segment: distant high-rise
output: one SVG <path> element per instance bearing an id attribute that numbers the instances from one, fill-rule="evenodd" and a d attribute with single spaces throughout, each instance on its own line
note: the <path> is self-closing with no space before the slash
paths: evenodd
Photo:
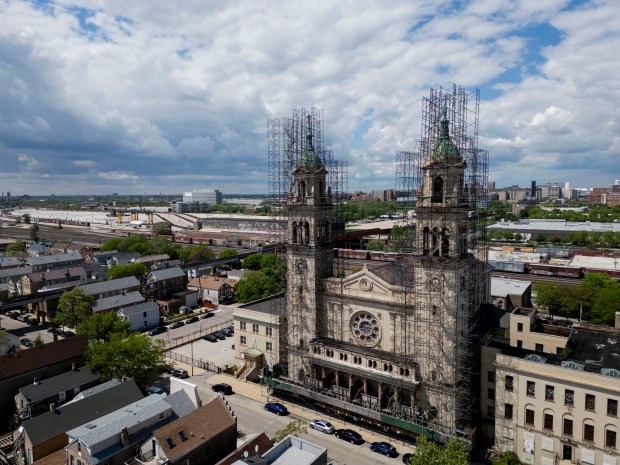
<path id="1" fill-rule="evenodd" d="M 213 205 L 218 204 L 222 204 L 222 195 L 221 191 L 217 190 L 205 189 L 198 189 L 191 192 L 187 192 L 183 194 L 183 202 L 190 203 L 207 203 Z"/>

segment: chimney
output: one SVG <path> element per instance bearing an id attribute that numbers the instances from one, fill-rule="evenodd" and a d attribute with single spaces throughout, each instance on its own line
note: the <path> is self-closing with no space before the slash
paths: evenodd
<path id="1" fill-rule="evenodd" d="M 50 412 L 54 412 L 56 410 L 56 406 L 54 402 L 50 403 L 49 406 Z"/>
<path id="2" fill-rule="evenodd" d="M 33 379 L 34 385 L 38 385 L 39 384 L 38 377 L 34 377 Z"/>
<path id="3" fill-rule="evenodd" d="M 124 447 L 127 445 L 128 441 L 128 431 L 126 427 L 125 427 L 121 430 L 120 434 L 120 438 L 122 446 Z"/>
<path id="4" fill-rule="evenodd" d="M 73 362 L 71 367 L 71 371 L 76 371 L 76 366 L 75 362 Z"/>

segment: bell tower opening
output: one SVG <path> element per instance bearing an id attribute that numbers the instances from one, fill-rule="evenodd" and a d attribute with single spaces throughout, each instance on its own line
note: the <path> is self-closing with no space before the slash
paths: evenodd
<path id="1" fill-rule="evenodd" d="M 436 176 L 433 180 L 433 188 L 431 202 L 434 203 L 440 203 L 443 201 L 444 193 L 444 182 L 442 176 Z"/>

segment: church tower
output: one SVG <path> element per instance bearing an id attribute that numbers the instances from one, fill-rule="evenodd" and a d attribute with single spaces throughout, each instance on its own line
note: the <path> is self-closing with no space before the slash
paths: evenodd
<path id="1" fill-rule="evenodd" d="M 325 333 L 325 322 L 321 302 L 321 298 L 324 279 L 333 275 L 333 252 L 331 240 L 332 206 L 331 191 L 326 185 L 327 170 L 321 158 L 315 151 L 313 144 L 312 122 L 308 114 L 307 125 L 306 146 L 293 171 L 293 185 L 288 195 L 287 207 L 289 215 L 288 224 L 289 247 L 287 257 L 287 325 L 289 378 L 302 379 L 309 369 L 303 363 L 309 349 L 309 341 Z"/>

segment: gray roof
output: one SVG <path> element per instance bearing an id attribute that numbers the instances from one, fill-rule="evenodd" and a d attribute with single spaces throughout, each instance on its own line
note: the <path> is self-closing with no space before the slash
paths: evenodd
<path id="1" fill-rule="evenodd" d="M 250 310 L 271 315 L 280 314 L 287 308 L 287 297 L 281 294 L 277 294 L 238 306 L 238 309 L 243 310 Z"/>
<path id="2" fill-rule="evenodd" d="M 122 311 L 125 316 L 128 316 L 144 312 L 155 311 L 159 312 L 159 307 L 157 303 L 153 301 L 148 301 L 143 303 L 130 306 L 130 307 L 120 309 L 119 311 L 123 310 Z"/>
<path id="3" fill-rule="evenodd" d="M 109 292 L 118 291 L 132 287 L 139 286 L 140 284 L 138 280 L 134 275 L 129 277 L 115 279 L 94 283 L 84 285 L 79 288 L 87 295 L 96 295 Z"/>
<path id="4" fill-rule="evenodd" d="M 179 267 L 174 267 L 170 268 L 167 268 L 159 270 L 152 271 L 149 275 L 149 279 L 154 278 L 157 280 L 172 279 L 170 278 L 184 277 L 185 275 L 184 271 Z"/>
<path id="5" fill-rule="evenodd" d="M 66 432 L 78 426 L 117 410 L 143 397 L 142 394 L 133 380 L 122 382 L 117 382 L 106 390 L 78 401 L 66 404 L 51 412 L 47 412 L 39 416 L 24 422 L 23 426 L 33 445 L 37 445 Z"/>
<path id="6" fill-rule="evenodd" d="M 31 266 L 48 264 L 61 262 L 68 261 L 83 261 L 83 257 L 79 253 L 74 253 L 58 254 L 52 255 L 48 255 L 36 257 L 30 257 L 25 261 Z"/>
<path id="7" fill-rule="evenodd" d="M 178 417 L 182 417 L 196 410 L 196 407 L 186 392 L 182 390 L 178 390 L 165 397 L 165 401 L 171 406 L 173 411 Z"/>
<path id="8" fill-rule="evenodd" d="M 24 264 L 23 260 L 18 259 L 18 258 L 7 256 L 0 256 L 0 267 L 15 266 L 20 266 Z"/>
<path id="9" fill-rule="evenodd" d="M 505 297 L 508 295 L 522 295 L 531 285 L 531 281 L 514 280 L 503 278 L 491 277 L 491 295 L 495 297 Z"/>
<path id="10" fill-rule="evenodd" d="M 33 402 L 50 397 L 62 391 L 86 385 L 97 380 L 98 376 L 85 366 L 47 379 L 40 380 L 36 385 L 33 383 L 19 389 L 19 391 L 29 402 Z"/>
<path id="11" fill-rule="evenodd" d="M 100 393 L 120 384 L 121 380 L 116 379 L 111 380 L 83 391 L 76 395 L 74 399 L 64 404 L 65 406 L 71 403 L 73 403 Z"/>
<path id="12" fill-rule="evenodd" d="M 12 278 L 16 278 L 18 279 L 30 273 L 32 271 L 26 267 L 18 267 L 15 268 L 0 269 L 0 281 L 5 281 Z"/>
<path id="13" fill-rule="evenodd" d="M 93 312 L 97 312 L 115 308 L 118 308 L 142 302 L 145 300 L 141 293 L 137 291 L 129 292 L 128 293 L 99 299 L 95 300 L 92 305 Z"/>

